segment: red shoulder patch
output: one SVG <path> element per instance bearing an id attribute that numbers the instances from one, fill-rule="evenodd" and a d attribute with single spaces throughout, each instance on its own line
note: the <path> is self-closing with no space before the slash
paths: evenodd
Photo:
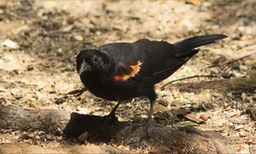
<path id="1" fill-rule="evenodd" d="M 142 63 L 141 61 L 137 61 L 137 63 L 132 65 L 125 65 L 122 63 L 120 64 L 122 69 L 124 69 L 121 74 L 120 72 L 119 74 L 114 76 L 114 80 L 117 81 L 124 80 L 128 80 L 130 78 L 135 76 L 140 70 L 141 65 Z"/>

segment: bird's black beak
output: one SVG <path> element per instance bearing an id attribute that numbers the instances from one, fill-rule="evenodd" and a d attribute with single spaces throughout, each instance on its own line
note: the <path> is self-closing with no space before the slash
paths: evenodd
<path id="1" fill-rule="evenodd" d="M 78 70 L 77 70 L 79 75 L 80 75 L 84 72 L 91 71 L 91 67 L 87 62 L 86 64 L 85 59 L 80 65 L 78 68 Z"/>

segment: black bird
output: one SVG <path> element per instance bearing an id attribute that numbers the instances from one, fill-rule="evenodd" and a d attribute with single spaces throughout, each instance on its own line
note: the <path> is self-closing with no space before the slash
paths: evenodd
<path id="1" fill-rule="evenodd" d="M 146 119 L 144 130 L 147 129 L 151 122 L 153 110 L 156 98 L 156 94 L 153 85 L 167 78 L 171 75 L 184 64 L 193 56 L 198 53 L 199 50 L 194 48 L 212 43 L 218 40 L 226 38 L 227 36 L 220 34 L 214 34 L 212 35 L 206 35 L 193 37 L 171 44 L 164 41 L 151 41 L 147 39 L 142 39 L 132 43 L 113 43 L 104 45 L 97 48 L 81 51 L 76 58 L 77 66 L 77 71 L 83 84 L 88 88 L 88 90 L 96 96 L 107 100 L 118 101 L 117 105 L 113 109 L 108 116 L 110 118 L 115 116 L 115 112 L 121 101 L 129 100 L 135 97 L 146 96 L 150 101 L 150 108 L 147 121 Z"/>

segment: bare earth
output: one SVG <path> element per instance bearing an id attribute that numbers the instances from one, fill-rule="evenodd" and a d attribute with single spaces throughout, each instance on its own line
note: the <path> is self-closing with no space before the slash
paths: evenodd
<path id="1" fill-rule="evenodd" d="M 153 0 L 145 1 L 113 0 L 69 1 L 65 0 L 37 1 L 17 1 L 1 0 L 0 6 L 0 104 L 20 106 L 24 108 L 45 109 L 54 109 L 85 114 L 102 115 L 108 114 L 114 106 L 116 102 L 105 101 L 92 95 L 87 91 L 79 96 L 66 94 L 71 91 L 84 88 L 75 69 L 75 57 L 82 49 L 91 48 L 113 42 L 132 42 L 142 38 L 148 38 L 154 40 L 164 40 L 170 42 L 175 42 L 184 38 L 198 35 L 220 33 L 230 37 L 211 45 L 201 47 L 201 51 L 179 70 L 168 79 L 155 86 L 158 96 L 154 114 L 156 119 L 167 119 L 162 125 L 169 126 L 181 126 L 189 124 L 200 130 L 217 132 L 231 142 L 233 150 L 242 153 L 256 153 L 256 131 L 255 127 L 256 113 L 256 0 L 165 0 L 157 1 Z M 22 152 L 32 152 L 36 145 L 40 147 L 37 152 L 46 148 L 53 148 L 51 152 L 61 152 L 61 146 L 72 146 L 80 152 L 104 152 L 111 153 L 110 147 L 123 151 L 145 152 L 157 150 L 153 147 L 145 145 L 139 148 L 135 148 L 131 145 L 94 143 L 86 143 L 82 145 L 75 141 L 67 141 L 60 136 L 46 133 L 42 131 L 24 131 L 8 129 L 0 129 L 0 148 L 7 149 L 18 143 Z M 132 101 L 121 105 L 117 112 L 118 120 L 133 120 L 146 118 L 149 105 L 148 100 L 143 98 L 137 98 Z M 188 110 L 190 114 L 182 114 L 184 118 L 169 119 L 165 115 L 171 111 L 181 112 L 180 107 Z M 169 84 L 164 88 L 160 88 L 171 81 L 195 75 L 206 76 L 183 80 Z M 225 81 L 229 84 L 221 84 L 217 81 Z"/>

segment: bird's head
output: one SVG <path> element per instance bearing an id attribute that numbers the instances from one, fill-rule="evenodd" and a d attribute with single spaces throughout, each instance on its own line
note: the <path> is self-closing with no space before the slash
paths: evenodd
<path id="1" fill-rule="evenodd" d="M 84 73 L 87 73 L 92 72 L 99 75 L 102 74 L 106 73 L 110 66 L 110 62 L 109 57 L 105 54 L 101 52 L 98 50 L 83 50 L 77 55 L 76 60 L 76 66 L 78 74 L 81 75 Z"/>

